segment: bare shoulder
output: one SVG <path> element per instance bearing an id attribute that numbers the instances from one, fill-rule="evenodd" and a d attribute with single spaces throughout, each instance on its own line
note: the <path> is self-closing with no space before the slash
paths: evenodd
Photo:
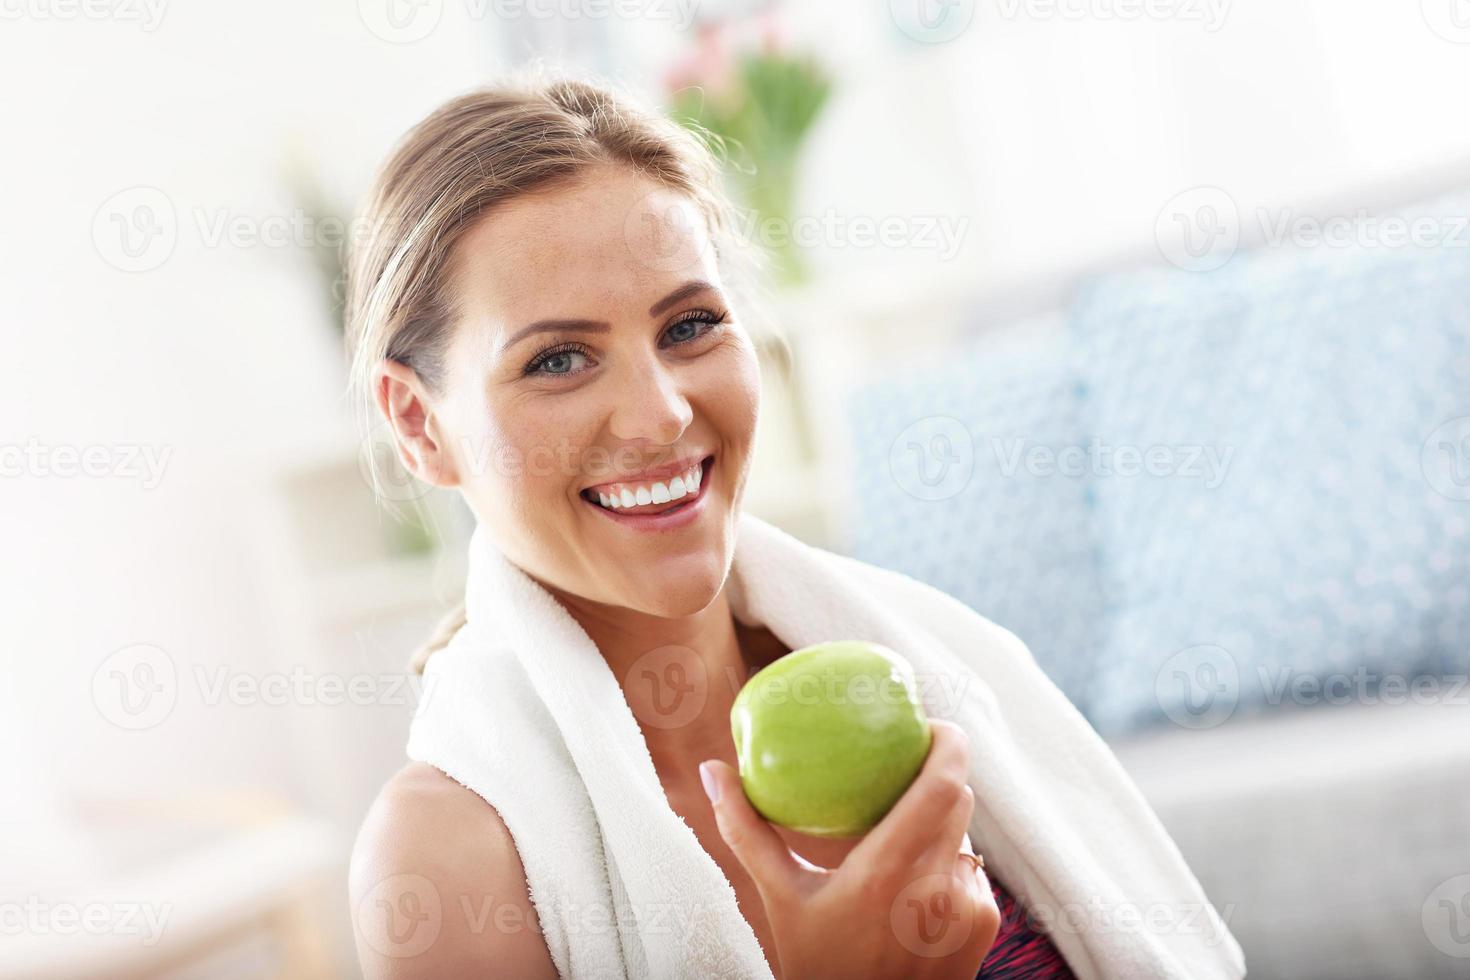
<path id="1" fill-rule="evenodd" d="M 512 837 L 497 811 L 483 799 L 429 764 L 413 762 L 401 769 L 384 786 L 368 812 L 355 843 L 349 873 L 349 892 L 360 964 L 366 980 L 413 980 L 432 977 L 510 976 L 554 980 L 558 977 L 530 901 L 523 867 Z"/>

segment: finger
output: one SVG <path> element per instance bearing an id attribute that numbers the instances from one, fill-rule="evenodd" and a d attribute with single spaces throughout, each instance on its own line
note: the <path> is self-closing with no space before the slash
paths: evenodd
<path id="1" fill-rule="evenodd" d="M 982 960 L 995 943 L 1003 919 L 989 877 L 983 869 L 973 866 L 967 859 L 960 857 L 954 874 L 960 878 L 968 874 L 973 877 L 976 887 L 972 907 L 972 930 L 970 938 L 977 962 Z"/>
<path id="2" fill-rule="evenodd" d="M 960 801 L 938 821 L 923 860 L 940 868 L 947 867 L 949 859 L 962 850 L 969 851 L 967 828 L 974 810 L 975 798 L 973 788 L 965 784 Z"/>
<path id="3" fill-rule="evenodd" d="M 852 852 L 861 866 L 907 869 L 918 863 L 933 842 L 933 823 L 961 803 L 968 773 L 967 737 L 960 727 L 945 720 L 930 720 L 931 746 L 920 773 L 894 806 Z"/>
<path id="4" fill-rule="evenodd" d="M 746 797 L 738 772 L 720 760 L 708 760 L 701 764 L 702 778 L 706 778 L 715 786 L 717 793 L 712 805 L 721 836 L 744 868 L 753 878 L 764 897 L 792 887 L 802 870 L 794 855 L 769 822 L 757 812 Z"/>

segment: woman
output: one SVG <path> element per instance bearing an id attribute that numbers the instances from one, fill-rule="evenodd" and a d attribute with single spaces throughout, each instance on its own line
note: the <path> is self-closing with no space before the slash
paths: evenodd
<path id="1" fill-rule="evenodd" d="M 728 586 L 759 409 L 760 380 L 755 348 L 732 303 L 730 221 L 714 160 L 699 140 L 597 85 L 562 81 L 480 91 L 448 102 L 411 131 L 383 169 L 367 211 L 370 234 L 351 255 L 348 333 L 355 384 L 389 423 L 403 464 L 426 484 L 458 488 L 498 553 L 564 609 L 592 642 L 636 714 L 635 666 L 654 649 L 681 649 L 706 676 L 744 678 L 792 649 L 770 629 L 734 616 Z M 951 721 L 931 720 L 932 746 L 918 779 L 874 831 L 856 841 L 808 837 L 761 820 L 743 794 L 729 728 L 735 685 L 711 685 L 701 710 L 676 726 L 639 725 L 665 798 L 727 880 L 765 960 L 758 969 L 776 977 L 1070 977 L 1059 950 L 970 851 L 968 829 L 976 808 L 966 731 Z M 537 888 L 520 859 L 537 827 L 522 813 L 518 841 L 498 810 L 499 788 L 450 777 L 427 749 L 388 782 L 365 821 L 353 855 L 351 882 L 363 969 L 367 977 L 554 976 L 576 971 L 578 940 L 559 931 L 554 959 L 538 923 Z M 964 942 L 926 949 L 890 925 L 901 885 L 930 881 L 919 902 L 965 924 Z M 433 941 L 391 948 L 360 933 L 373 908 L 424 919 L 421 886 L 437 901 Z M 460 689 L 456 721 L 438 693 L 427 708 L 450 735 L 476 711 Z M 600 975 L 634 974 L 625 937 L 617 963 L 593 964 Z M 528 928 L 486 928 L 484 901 Z M 517 732 L 494 732 L 512 752 Z M 457 618 L 429 650 L 456 635 Z"/>

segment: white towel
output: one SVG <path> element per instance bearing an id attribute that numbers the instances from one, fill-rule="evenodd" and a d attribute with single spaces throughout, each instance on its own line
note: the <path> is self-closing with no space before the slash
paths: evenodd
<path id="1" fill-rule="evenodd" d="M 891 647 L 913 664 L 928 714 L 957 722 L 969 735 L 975 811 L 967 832 L 990 872 L 1042 923 L 1078 978 L 1234 980 L 1245 975 L 1243 954 L 1167 834 L 1111 752 L 1042 671 L 1020 640 L 951 597 L 908 577 L 814 547 L 745 512 L 740 518 L 727 595 L 740 623 L 764 626 L 792 649 L 834 639 L 864 639 Z M 552 961 L 563 978 L 771 978 L 771 973 L 726 877 L 667 801 L 635 717 L 609 667 L 585 632 L 553 596 L 503 556 L 481 527 L 472 535 L 466 596 L 467 625 L 427 663 L 424 700 L 412 724 L 407 755 L 438 768 L 494 805 L 514 838 Z"/>

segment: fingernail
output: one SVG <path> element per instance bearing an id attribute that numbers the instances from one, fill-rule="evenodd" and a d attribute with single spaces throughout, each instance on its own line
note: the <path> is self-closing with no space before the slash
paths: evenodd
<path id="1" fill-rule="evenodd" d="M 719 798 L 719 787 L 707 764 L 702 762 L 699 766 L 699 772 L 704 791 L 712 804 L 717 803 Z"/>

